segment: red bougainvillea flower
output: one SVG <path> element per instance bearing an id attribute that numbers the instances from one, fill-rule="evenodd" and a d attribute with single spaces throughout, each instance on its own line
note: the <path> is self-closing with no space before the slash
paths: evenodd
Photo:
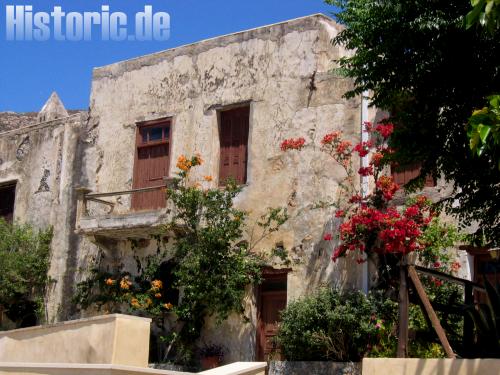
<path id="1" fill-rule="evenodd" d="M 352 145 L 353 144 L 349 141 L 343 140 L 338 145 L 336 149 L 336 153 L 339 154 L 343 154 L 350 153 L 350 148 Z"/>
<path id="2" fill-rule="evenodd" d="M 394 130 L 394 125 L 390 123 L 386 124 L 378 124 L 375 129 L 384 139 L 388 139 L 393 132 Z"/>
<path id="3" fill-rule="evenodd" d="M 371 161 L 370 163 L 375 166 L 377 167 L 380 166 L 382 160 L 384 156 L 381 152 L 375 152 L 372 156 Z"/>
<path id="4" fill-rule="evenodd" d="M 354 195 L 350 198 L 349 203 L 357 203 L 361 202 L 363 198 L 362 197 L 361 195 L 357 194 L 358 195 Z"/>
<path id="5" fill-rule="evenodd" d="M 333 237 L 331 233 L 326 233 L 328 234 L 325 234 L 323 239 L 326 241 L 330 241 L 334 238 Z"/>
<path id="6" fill-rule="evenodd" d="M 358 173 L 362 176 L 368 176 L 373 175 L 373 166 L 369 166 L 367 167 L 363 167 L 358 170 Z"/>
<path id="7" fill-rule="evenodd" d="M 439 262 L 435 262 L 433 265 L 434 268 L 440 268 L 441 267 L 441 263 Z"/>
<path id="8" fill-rule="evenodd" d="M 367 121 L 366 120 L 363 124 L 365 128 L 365 131 L 368 132 L 372 132 L 373 128 L 373 126 L 372 122 Z"/>
<path id="9" fill-rule="evenodd" d="M 414 217 L 420 214 L 420 207 L 417 205 L 413 205 L 409 207 L 408 207 L 405 212 L 405 216 L 410 217 Z"/>
<path id="10" fill-rule="evenodd" d="M 345 215 L 345 211 L 343 210 L 338 210 L 337 212 L 336 210 L 335 217 L 337 218 L 344 217 Z"/>
<path id="11" fill-rule="evenodd" d="M 383 197 L 387 200 L 392 200 L 393 196 L 397 191 L 399 189 L 399 185 L 396 184 L 391 176 L 380 176 L 376 182 L 376 186 L 382 193 Z"/>
<path id="12" fill-rule="evenodd" d="M 281 144 L 281 149 L 282 151 L 293 150 L 300 150 L 305 144 L 305 139 L 302 137 L 296 139 L 292 138 L 284 140 Z"/>
<path id="13" fill-rule="evenodd" d="M 341 134 L 341 132 L 339 131 L 335 131 L 324 136 L 321 142 L 322 145 L 330 144 L 340 138 Z"/>
<path id="14" fill-rule="evenodd" d="M 354 148 L 353 150 L 357 152 L 358 152 L 359 156 L 362 157 L 366 156 L 369 152 L 373 145 L 371 141 L 365 141 L 367 142 L 362 142 L 357 144 Z"/>

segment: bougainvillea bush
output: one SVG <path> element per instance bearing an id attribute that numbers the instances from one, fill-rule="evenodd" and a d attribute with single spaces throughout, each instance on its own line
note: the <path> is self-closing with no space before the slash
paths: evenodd
<path id="1" fill-rule="evenodd" d="M 364 126 L 369 140 L 355 144 L 344 138 L 342 132 L 336 131 L 325 135 L 321 141 L 321 151 L 330 156 L 344 170 L 344 177 L 339 184 L 335 215 L 341 222 L 338 233 L 325 233 L 324 241 L 339 240 L 337 246 L 332 249 L 332 259 L 335 263 L 341 257 L 352 256 L 361 264 L 372 258 L 378 266 L 377 281 L 373 287 L 378 298 L 372 298 L 372 302 L 393 300 L 396 309 L 399 266 L 403 256 L 414 253 L 421 264 L 433 269 L 455 275 L 461 266 L 447 251 L 463 238 L 453 225 L 443 223 L 435 211 L 431 201 L 421 194 L 407 199 L 405 204 L 399 206 L 393 201 L 400 188 L 386 172 L 388 164 L 393 163 L 394 151 L 386 145 L 394 129 L 393 125 L 384 121 L 377 124 L 366 122 Z M 408 349 L 410 355 L 422 357 L 439 357 L 444 355 L 432 329 L 428 325 L 418 305 L 411 305 L 410 310 L 410 331 L 412 335 Z M 376 317 L 379 330 L 368 348 L 364 346 L 357 349 L 369 356 L 395 356 L 397 344 L 397 329 L 396 310 L 389 318 Z M 434 301 L 447 306 L 461 301 L 464 291 L 459 287 L 426 275 L 422 280 L 429 296 Z M 462 316 L 438 313 L 451 340 L 458 338 L 463 320 Z M 299 151 L 309 146 L 303 138 L 284 140 L 280 147 L 284 151 Z M 371 192 L 362 194 L 355 186 L 357 176 L 368 180 L 373 188 Z M 355 155 L 366 162 L 356 167 Z M 315 358 L 325 357 L 325 352 Z"/>
<path id="2" fill-rule="evenodd" d="M 366 257 L 369 253 L 403 255 L 423 249 L 424 245 L 420 240 L 420 236 L 432 220 L 434 214 L 431 209 L 431 202 L 424 196 L 419 197 L 403 210 L 399 210 L 390 204 L 395 194 L 400 188 L 394 181 L 392 177 L 383 174 L 384 168 L 390 158 L 392 150 L 385 145 L 393 130 L 393 124 L 381 122 L 375 125 L 367 122 L 363 125 L 370 136 L 370 140 L 353 145 L 350 141 L 344 139 L 340 131 L 333 132 L 324 136 L 321 142 L 321 150 L 327 154 L 345 170 L 345 179 L 340 185 L 336 216 L 344 218 L 339 233 L 341 244 L 333 250 L 332 261 L 349 254 L 355 255 L 360 263 L 366 261 Z M 374 188 L 372 193 L 364 196 L 355 188 L 354 183 L 355 172 L 362 177 L 373 178 Z M 305 147 L 305 142 L 299 138 L 298 140 L 290 139 L 284 141 L 281 146 L 281 150 L 299 150 Z M 370 157 L 370 164 L 355 169 L 353 157 L 355 153 L 361 158 Z M 324 239 L 333 239 L 332 235 L 327 234 Z"/>

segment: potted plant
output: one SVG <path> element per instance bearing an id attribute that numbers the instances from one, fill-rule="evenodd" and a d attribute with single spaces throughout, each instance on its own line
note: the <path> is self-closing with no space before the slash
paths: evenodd
<path id="1" fill-rule="evenodd" d="M 199 350 L 201 365 L 203 370 L 211 369 L 220 366 L 223 360 L 224 356 L 224 347 L 218 344 L 211 343 L 213 344 L 206 344 L 202 347 Z"/>

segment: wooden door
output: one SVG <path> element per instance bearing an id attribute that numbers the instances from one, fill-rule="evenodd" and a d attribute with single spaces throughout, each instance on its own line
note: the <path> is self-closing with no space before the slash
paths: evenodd
<path id="1" fill-rule="evenodd" d="M 220 163 L 219 182 L 222 186 L 226 180 L 230 177 L 236 180 L 237 184 L 244 184 L 247 180 L 247 162 L 248 146 L 249 120 L 250 108 L 247 106 L 224 111 L 220 113 Z"/>
<path id="2" fill-rule="evenodd" d="M 267 361 L 270 354 L 274 352 L 279 352 L 275 340 L 280 319 L 280 312 L 286 308 L 287 299 L 286 282 L 287 273 L 283 273 L 275 275 L 264 275 L 265 279 L 259 289 L 257 339 L 257 361 Z"/>
<path id="3" fill-rule="evenodd" d="M 138 189 L 152 187 L 165 186 L 163 178 L 168 176 L 170 147 L 171 141 L 171 120 L 162 120 L 138 126 L 137 133 L 133 188 Z M 142 210 L 155 209 L 165 207 L 166 203 L 165 192 L 161 189 L 153 191 L 147 192 L 134 193 L 132 197 L 132 210 Z"/>

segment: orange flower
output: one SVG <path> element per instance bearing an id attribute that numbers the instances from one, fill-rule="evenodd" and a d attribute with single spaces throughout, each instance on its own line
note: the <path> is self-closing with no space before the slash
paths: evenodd
<path id="1" fill-rule="evenodd" d="M 168 310 L 172 309 L 173 305 L 171 303 L 167 303 L 163 305 L 164 308 Z"/>
<path id="2" fill-rule="evenodd" d="M 130 289 L 130 287 L 132 284 L 133 283 L 126 278 L 122 278 L 120 282 L 120 288 L 126 290 Z"/>
<path id="3" fill-rule="evenodd" d="M 157 291 L 163 288 L 163 284 L 161 280 L 153 280 L 151 283 L 151 288 L 153 291 Z"/>
<path id="4" fill-rule="evenodd" d="M 212 176 L 204 176 L 205 181 L 210 182 L 214 179 L 213 178 Z"/>
<path id="5" fill-rule="evenodd" d="M 148 307 L 154 302 L 149 298 L 147 298 L 146 301 L 146 307 Z"/>
<path id="6" fill-rule="evenodd" d="M 140 307 L 140 303 L 139 302 L 136 298 L 132 298 L 130 303 L 131 305 L 132 306 L 136 308 L 139 308 Z"/>
<path id="7" fill-rule="evenodd" d="M 111 286 L 115 284 L 116 282 L 117 281 L 110 278 L 109 278 L 105 280 L 105 284 L 109 286 Z"/>
<path id="8" fill-rule="evenodd" d="M 160 293 L 156 293 L 154 296 L 157 298 L 161 298 L 162 294 Z"/>
<path id="9" fill-rule="evenodd" d="M 178 168 L 184 171 L 188 171 L 192 166 L 192 165 L 191 161 L 187 160 L 185 156 L 184 155 L 180 155 L 177 162 L 177 168 Z"/>

